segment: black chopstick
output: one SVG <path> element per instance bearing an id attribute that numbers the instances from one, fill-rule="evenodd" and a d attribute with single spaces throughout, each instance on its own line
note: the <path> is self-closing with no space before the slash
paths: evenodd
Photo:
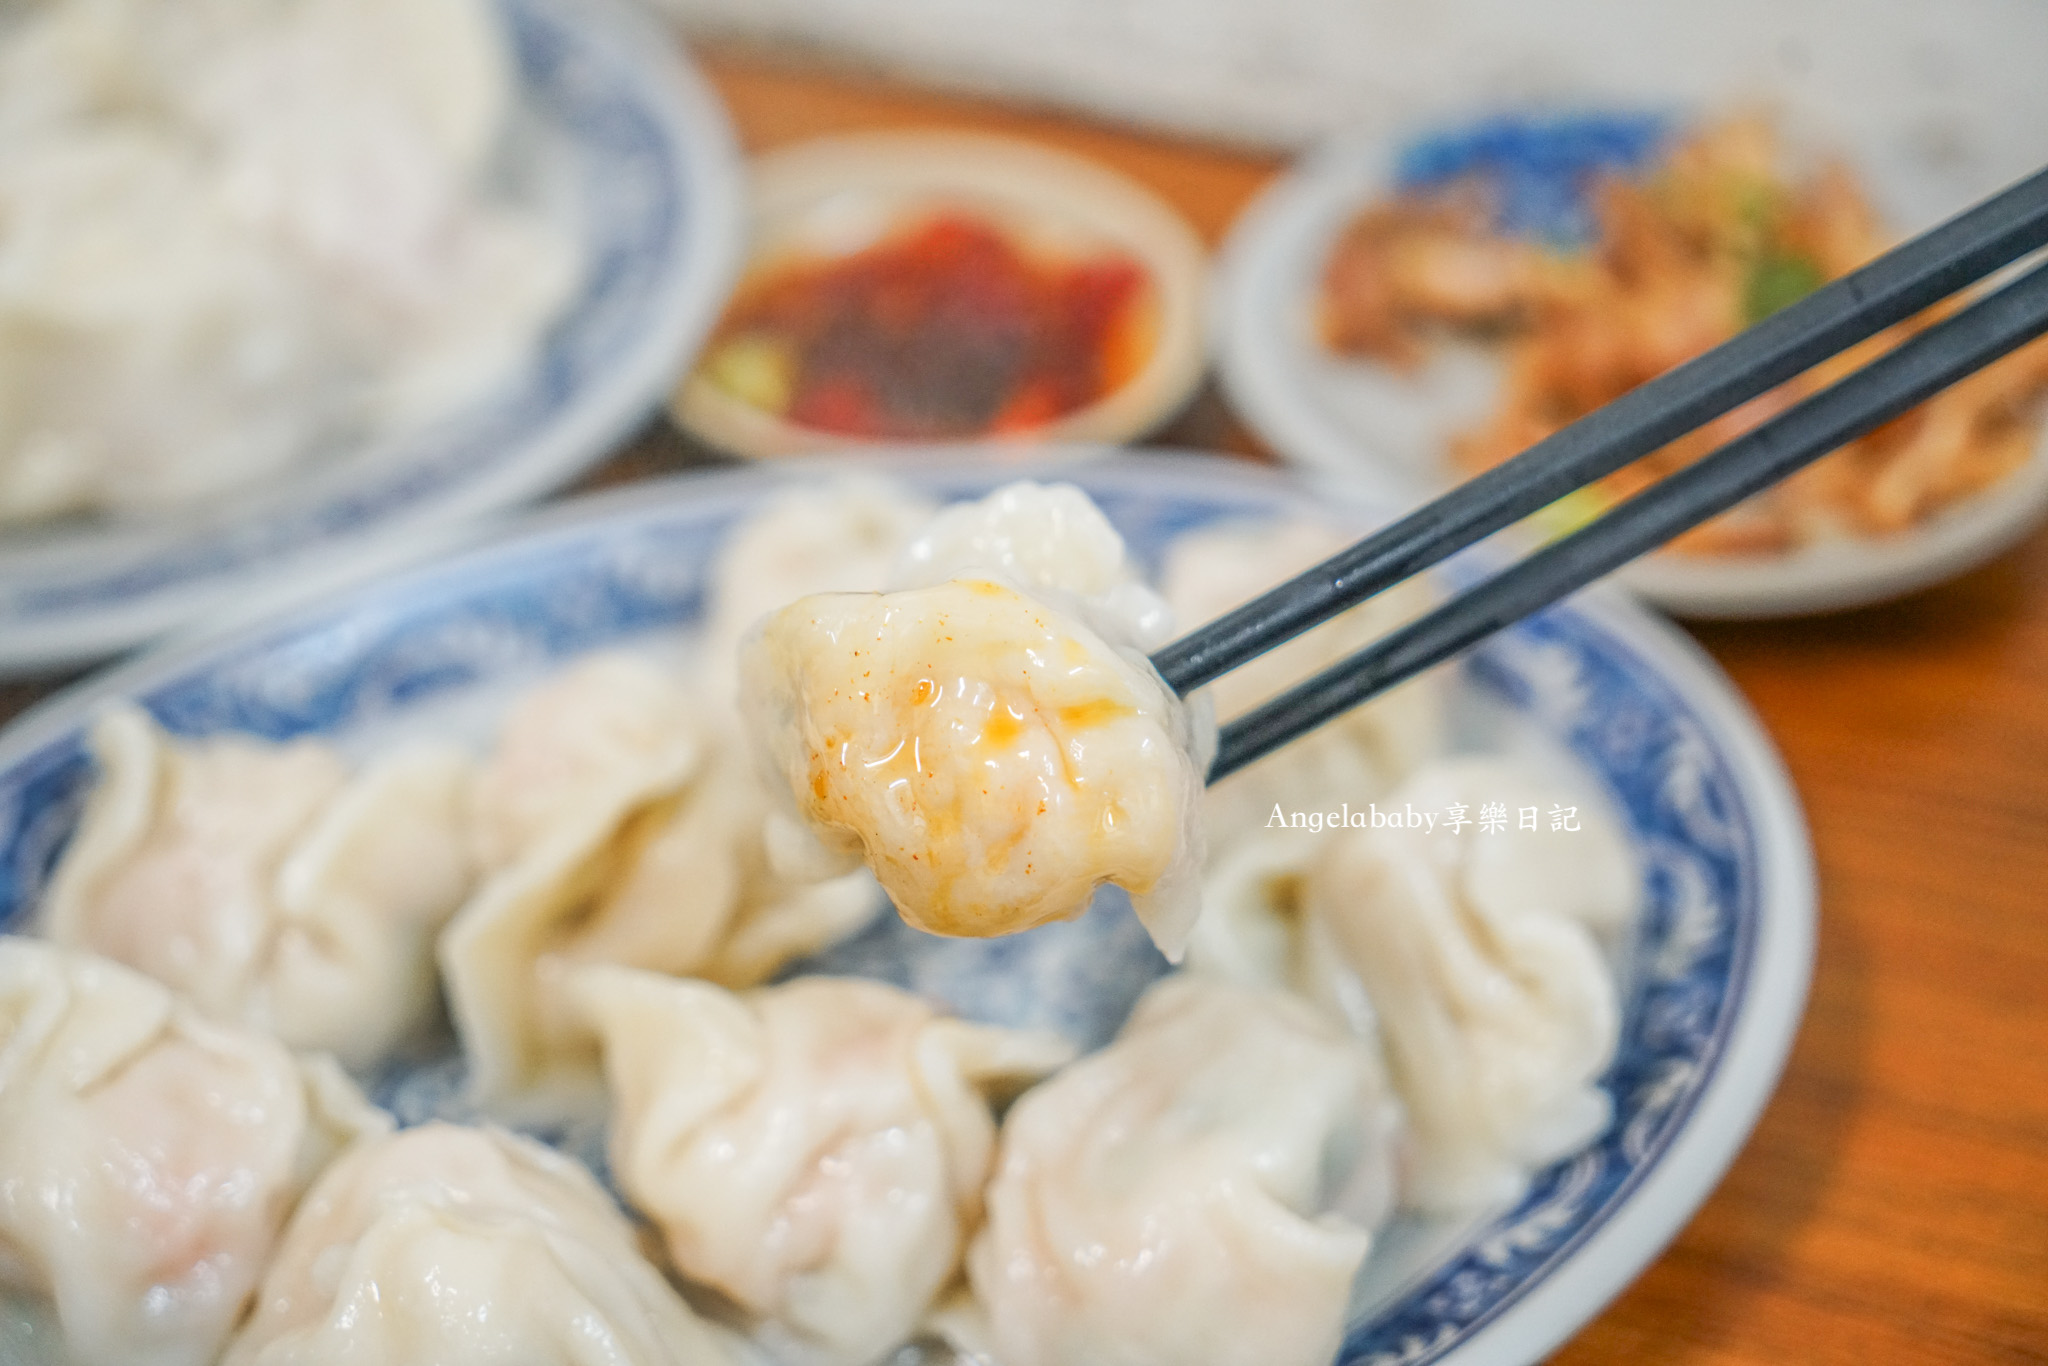
<path id="1" fill-rule="evenodd" d="M 1889 420 L 2048 330 L 2048 265 L 2041 265 L 1820 392 L 1624 502 L 1581 531 L 1549 546 L 1222 728 L 1209 780 L 1216 781 L 1314 727 L 1456 653 L 1506 625 L 1570 593 Z"/>
<path id="2" fill-rule="evenodd" d="M 1809 295 L 1721 345 L 1657 377 L 1277 588 L 1162 648 L 1151 660 L 1169 686 L 1184 694 L 1600 477 L 1605 476 L 2048 243 L 2048 170 L 2043 170 Z"/>

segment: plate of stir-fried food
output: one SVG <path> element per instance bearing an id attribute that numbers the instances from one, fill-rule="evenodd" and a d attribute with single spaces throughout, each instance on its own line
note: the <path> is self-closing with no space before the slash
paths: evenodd
<path id="1" fill-rule="evenodd" d="M 1885 193 L 1846 153 L 1758 111 L 1691 121 L 1638 112 L 1491 116 L 1405 142 L 1331 146 L 1280 183 L 1247 217 L 1226 254 L 1219 345 L 1224 382 L 1245 416 L 1283 455 L 1413 502 L 1488 468 L 1864 263 L 1898 240 Z M 2005 548 L 2048 510 L 2048 345 L 2029 346 L 1678 540 L 1625 573 L 1632 586 L 1668 608 L 1693 615 L 1767 615 L 1831 609 L 1893 596 L 1951 575 Z M 1815 392 L 1942 317 L 1940 308 L 1910 320 L 1548 508 L 1522 530 L 1533 538 L 1560 536 Z"/>

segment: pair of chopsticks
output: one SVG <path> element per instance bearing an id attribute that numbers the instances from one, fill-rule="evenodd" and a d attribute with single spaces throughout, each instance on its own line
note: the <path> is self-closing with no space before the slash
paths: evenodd
<path id="1" fill-rule="evenodd" d="M 1168 685 L 1183 695 L 1598 478 L 1603 477 L 2048 244 L 2048 170 L 2043 170 L 1780 311 L 1726 342 L 1630 392 L 1302 574 L 1159 650 L 1151 660 Z M 1322 723 L 1561 598 L 1884 423 L 2048 330 L 2048 265 L 2039 265 L 1846 377 L 1608 511 L 1605 515 L 1224 726 L 1208 781 L 1215 782 Z"/>

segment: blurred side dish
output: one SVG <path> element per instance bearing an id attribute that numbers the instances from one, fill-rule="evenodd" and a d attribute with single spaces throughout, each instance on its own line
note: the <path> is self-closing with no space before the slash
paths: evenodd
<path id="1" fill-rule="evenodd" d="M 1548 241 L 1504 226 L 1496 188 L 1484 170 L 1421 185 L 1363 211 L 1345 229 L 1325 265 L 1318 313 L 1323 340 L 1334 351 L 1413 370 L 1437 347 L 1461 342 L 1495 349 L 1505 365 L 1499 397 L 1490 417 L 1452 440 L 1450 458 L 1468 474 L 1487 468 L 1864 263 L 1887 246 L 1886 234 L 1855 175 L 1839 163 L 1797 176 L 1770 120 L 1750 115 L 1712 124 L 1675 140 L 1639 174 L 1600 170 L 1588 189 L 1593 229 L 1589 242 Z M 1675 551 L 1706 555 L 1776 554 L 1840 537 L 1880 537 L 1907 531 L 1957 501 L 1988 488 L 2028 460 L 2037 441 L 2041 401 L 2048 388 L 2048 348 L 2037 344 L 1978 374 L 1672 544 Z M 1585 520 L 1782 411 L 1939 318 L 1939 309 L 1900 325 L 1607 478 L 1557 511 L 1564 524 Z"/>
<path id="2" fill-rule="evenodd" d="M 0 14 L 0 368 L 0 525 L 86 512 L 144 514 L 239 489 L 441 415 L 507 375 L 574 289 L 582 269 L 573 236 L 495 181 L 517 79 L 507 37 L 487 0 L 39 0 Z"/>
<path id="3" fill-rule="evenodd" d="M 1175 541 L 1154 592 L 1108 519 L 1074 487 L 1018 484 L 942 511 L 874 479 L 790 489 L 733 529 L 714 572 L 698 637 L 583 657 L 511 701 L 485 754 L 414 740 L 355 761 L 321 740 L 171 735 L 133 706 L 109 710 L 90 735 L 100 775 L 36 916 L 42 939 L 0 935 L 0 1357 L 20 1325 L 95 1366 L 760 1366 L 874 1366 L 907 1342 L 998 1366 L 1326 1366 L 1338 1351 L 1355 1277 L 1394 1210 L 1464 1214 L 1517 1199 L 1533 1171 L 1604 1133 L 1621 1007 L 1612 961 L 1642 887 L 1622 829 L 1561 775 L 1486 754 L 1448 755 L 1449 678 L 1431 674 L 1205 790 L 1177 716 L 1146 717 L 1141 646 L 1322 557 L 1342 533 L 1306 522 L 1205 525 Z M 732 680 L 762 612 L 803 596 L 853 642 L 886 610 L 959 622 L 877 658 L 817 656 L 814 700 L 867 689 L 885 705 L 862 721 L 820 704 L 791 730 L 861 759 L 826 782 L 858 799 L 863 837 L 924 838 L 942 868 L 877 867 L 905 908 L 953 879 L 1027 922 L 1079 914 L 1096 882 L 1120 881 L 1184 967 L 1150 986 L 1112 1041 L 1088 1055 L 1034 1017 L 970 1022 L 884 982 L 803 973 L 796 959 L 868 927 L 884 889 L 789 829 L 811 773 L 760 773 L 747 761 Z M 1292 805 L 1479 810 L 1483 803 L 1587 803 L 1574 834 L 1274 822 L 1280 793 Z M 1417 586 L 1362 606 L 1231 681 L 1225 705 L 1336 658 L 1427 600 Z M 393 1129 L 350 1081 L 441 1064 L 459 1046 L 472 1120 Z M 587 1132 L 607 1119 L 610 1174 L 638 1229 L 578 1160 L 492 1124 Z M 926 756 L 865 766 L 907 702 Z M 1062 688 L 1130 693 L 1116 708 Z"/>
<path id="4" fill-rule="evenodd" d="M 943 440 L 1029 432 L 1086 407 L 1122 387 L 1143 370 L 1156 345 L 1157 313 L 1154 287 L 1143 264 L 1116 250 L 1076 254 L 1029 250 L 1002 227 L 970 208 L 949 208 L 910 219 L 879 241 L 847 255 L 772 258 L 749 274 L 720 324 L 702 365 L 702 375 L 734 398 L 796 426 L 857 438 Z"/>

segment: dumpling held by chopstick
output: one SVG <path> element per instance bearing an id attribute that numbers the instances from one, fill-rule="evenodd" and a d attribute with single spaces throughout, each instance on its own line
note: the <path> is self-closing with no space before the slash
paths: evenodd
<path id="1" fill-rule="evenodd" d="M 1152 669 L 1144 654 L 1168 633 L 1164 607 L 1140 582 L 1118 535 L 1084 494 L 1072 487 L 1018 484 L 941 514 L 899 561 L 892 593 L 809 596 L 764 619 L 742 654 L 742 694 L 751 728 L 812 836 L 829 848 L 862 854 L 908 923 L 941 934 L 990 937 L 1077 916 L 1104 881 L 1124 887 L 1162 951 L 1177 958 L 1197 910 L 1194 875 L 1201 861 L 1198 807 L 1207 757 L 1205 727 Z"/>

